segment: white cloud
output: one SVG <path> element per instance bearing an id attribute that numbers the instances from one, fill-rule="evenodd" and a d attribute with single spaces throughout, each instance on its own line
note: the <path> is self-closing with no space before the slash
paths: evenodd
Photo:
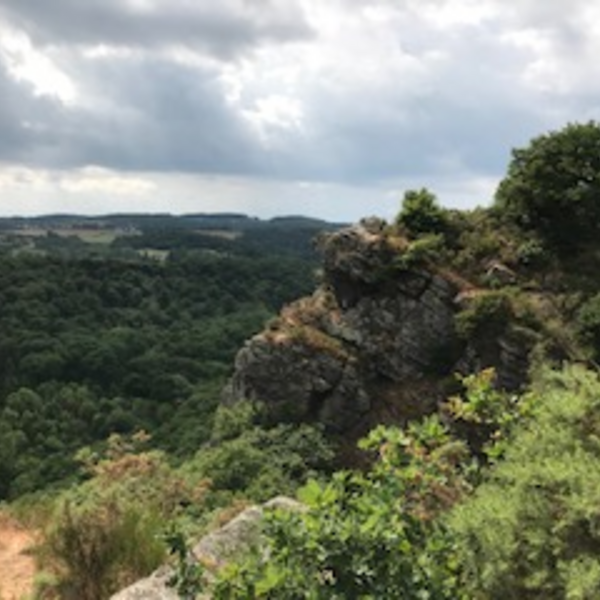
<path id="1" fill-rule="evenodd" d="M 89 166 L 59 178 L 59 184 L 60 189 L 72 194 L 102 193 L 107 195 L 130 196 L 146 195 L 156 189 L 156 184 L 150 180 L 130 175 L 117 174 L 107 169 L 93 166 Z"/>
<path id="2" fill-rule="evenodd" d="M 267 96 L 256 99 L 254 107 L 241 110 L 242 114 L 256 130 L 261 141 L 268 147 L 277 145 L 277 135 L 282 132 L 293 132 L 302 133 L 304 117 L 302 104 L 295 98 L 279 94 L 272 94 Z"/>
<path id="3" fill-rule="evenodd" d="M 3 193 L 18 191 L 26 191 L 30 190 L 39 193 L 50 190 L 52 185 L 50 174 L 46 171 L 21 167 L 4 166 L 6 167 L 0 167 L 0 191 Z"/>
<path id="4" fill-rule="evenodd" d="M 67 104 L 74 102 L 77 96 L 76 86 L 73 82 L 51 59 L 49 55 L 41 53 L 32 46 L 28 37 L 22 32 L 12 30 L 0 21 L 0 59 L 6 65 L 8 72 L 18 80 L 26 81 L 31 84 L 36 95 L 45 95 L 54 97 Z"/>

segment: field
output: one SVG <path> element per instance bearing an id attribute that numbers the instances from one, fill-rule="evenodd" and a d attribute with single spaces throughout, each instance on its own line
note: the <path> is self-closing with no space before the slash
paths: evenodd
<path id="1" fill-rule="evenodd" d="M 75 227 L 61 228 L 40 228 L 32 227 L 30 228 L 16 229 L 8 232 L 9 234 L 16 235 L 28 238 L 36 238 L 43 237 L 49 234 L 57 235 L 61 237 L 76 237 L 86 243 L 107 245 L 111 243 L 118 237 L 124 234 L 124 231 L 114 228 L 79 228 Z"/>

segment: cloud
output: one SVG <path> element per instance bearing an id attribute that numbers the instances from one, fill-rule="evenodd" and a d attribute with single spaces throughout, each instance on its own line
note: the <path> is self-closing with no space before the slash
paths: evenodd
<path id="1" fill-rule="evenodd" d="M 275 54 L 260 54 L 253 63 L 241 65 L 235 75 L 230 74 L 230 85 L 235 88 L 234 101 L 244 115 L 254 115 L 272 88 L 279 84 L 279 95 L 294 102 L 296 119 L 292 128 L 273 127 L 263 134 L 278 153 L 272 159 L 273 170 L 283 176 L 343 181 L 375 181 L 396 176 L 427 175 L 448 169 L 458 169 L 497 173 L 504 166 L 511 142 L 543 127 L 543 113 L 537 100 L 529 93 L 530 103 L 525 97 L 526 91 L 519 83 L 520 68 L 528 51 L 506 43 L 493 34 L 484 16 L 480 20 L 454 17 L 452 28 L 439 30 L 442 16 L 433 12 L 400 7 L 402 3 L 370 2 L 360 10 L 341 12 L 339 2 L 321 4 L 313 10 L 313 26 L 319 30 L 319 42 L 309 48 L 288 47 Z M 474 56 L 485 57 L 485 62 L 473 61 Z"/>
<path id="2" fill-rule="evenodd" d="M 312 33 L 301 7 L 293 1 L 280 2 L 265 0 L 220 0 L 216 2 L 191 2 L 184 0 L 87 0 L 53 0 L 49 2 L 34 0 L 4 0 L 0 10 L 13 25 L 27 32 L 37 46 L 74 46 L 86 47 L 102 45 L 132 48 L 151 48 L 175 46 L 188 46 L 204 50 L 219 58 L 229 59 L 252 49 L 263 42 L 280 43 L 308 39 Z"/>
<path id="3" fill-rule="evenodd" d="M 60 188 L 70 193 L 101 193 L 113 195 L 131 196 L 144 195 L 149 193 L 156 189 L 155 183 L 147 179 L 139 177 L 118 175 L 110 172 L 109 170 L 97 167 L 88 167 L 74 173 L 68 174 L 61 178 L 59 184 Z"/>
<path id="4" fill-rule="evenodd" d="M 306 200 L 297 190 L 299 180 L 312 185 L 322 199 L 335 192 L 362 199 L 370 186 L 379 197 L 404 185 L 428 185 L 458 199 L 460 192 L 470 199 L 492 187 L 506 169 L 511 147 L 523 145 L 533 136 L 572 120 L 596 118 L 600 107 L 600 79 L 592 77 L 600 50 L 600 6 L 577 0 L 566 5 L 556 0 L 526 0 L 513 4 L 495 0 L 301 0 L 223 0 L 211 3 L 186 0 L 52 0 L 4 0 L 0 6 L 0 160 L 29 168 L 74 173 L 75 181 L 90 165 L 120 176 L 156 181 L 159 175 L 191 183 L 187 176 L 202 176 L 206 190 L 213 179 L 251 182 L 268 196 L 272 186 L 288 185 L 290 197 Z M 230 189 L 225 183 L 217 188 L 224 198 Z"/>
<path id="5" fill-rule="evenodd" d="M 70 61 L 71 76 L 78 81 L 80 89 L 78 102 L 70 106 L 63 105 L 56 98 L 32 94 L 32 85 L 14 78 L 0 62 L 0 92 L 3 98 L 3 106 L 0 112 L 0 158 L 39 167 L 79 167 L 91 164 L 126 170 L 229 172 L 243 173 L 259 168 L 255 163 L 256 153 L 260 150 L 253 139 L 248 124 L 228 106 L 224 99 L 219 74 L 212 69 L 199 69 L 151 57 L 133 55 L 115 62 L 108 60 L 95 60 L 90 71 L 90 61 L 83 59 Z"/>
<path id="6" fill-rule="evenodd" d="M 77 114 L 79 138 L 74 144 L 80 146 L 84 164 L 96 157 L 98 163 L 114 168 L 166 171 L 245 172 L 255 168 L 255 144 L 246 124 L 224 101 L 223 92 L 218 73 L 211 69 L 194 68 L 154 58 L 134 56 L 120 61 L 117 69 L 112 61 L 99 61 L 95 66 L 93 77 L 85 83 L 92 103 L 80 109 Z M 82 63 L 79 67 L 83 78 L 86 64 Z M 102 102 L 95 104 L 94 97 L 103 98 Z"/>
<path id="7" fill-rule="evenodd" d="M 44 156 L 48 157 L 53 154 L 54 142 L 53 125 L 62 120 L 61 105 L 50 98 L 36 96 L 33 89 L 27 82 L 15 80 L 0 61 L 0 96 L 2 100 L 2 107 L 0 111 L 0 161 L 28 164 L 35 161 L 32 157 L 37 156 L 41 162 L 45 162 Z"/>

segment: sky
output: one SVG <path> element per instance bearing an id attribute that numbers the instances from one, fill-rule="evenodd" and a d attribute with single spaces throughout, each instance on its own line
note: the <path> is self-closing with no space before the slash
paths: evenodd
<path id="1" fill-rule="evenodd" d="M 120 212 L 241 212 L 262 218 L 299 213 L 335 221 L 354 221 L 371 214 L 389 218 L 398 212 L 404 191 L 426 187 L 435 193 L 443 206 L 466 208 L 489 204 L 509 162 L 511 149 L 525 146 L 532 137 L 563 127 L 567 122 L 597 120 L 600 114 L 600 3 L 577 0 L 188 0 L 0 0 L 0 216 L 54 213 L 101 214 Z"/>

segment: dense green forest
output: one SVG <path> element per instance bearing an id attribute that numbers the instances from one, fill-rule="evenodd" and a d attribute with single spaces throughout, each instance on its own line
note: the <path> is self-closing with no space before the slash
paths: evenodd
<path id="1" fill-rule="evenodd" d="M 6 227 L 0 266 L 1 399 L 0 428 L 0 483 L 13 515 L 43 532 L 37 551 L 41 573 L 34 598 L 101 600 L 170 559 L 174 574 L 169 584 L 185 599 L 208 593 L 215 599 L 459 599 L 592 600 L 600 596 L 600 281 L 600 125 L 591 121 L 539 136 L 514 153 L 491 206 L 467 211 L 444 209 L 428 189 L 407 191 L 394 222 L 369 222 L 368 236 L 377 239 L 389 260 L 364 293 L 388 294 L 395 279 L 416 273 L 440 274 L 463 290 L 453 318 L 463 348 L 478 352 L 509 332 L 513 343 L 528 349 L 528 373 L 510 391 L 501 386 L 493 366 L 450 377 L 446 360 L 423 371 L 417 384 L 441 377 L 448 396 L 419 418 L 394 423 L 389 417 L 359 442 L 360 461 L 343 463 L 338 437 L 318 423 L 276 422 L 266 417 L 267 400 L 218 406 L 219 392 L 231 369 L 235 350 L 285 303 L 312 290 L 316 263 L 307 250 L 308 232 L 316 233 L 317 225 L 297 218 L 277 224 L 269 236 L 258 223 L 228 214 L 209 233 L 187 226 L 165 227 L 166 216 L 154 216 L 145 224 L 111 223 L 120 233 L 97 244 L 64 233 L 74 224 L 53 223 L 53 232 L 29 239 L 18 222 Z M 296 495 L 304 509 L 268 511 L 256 548 L 223 564 L 191 560 L 186 548 L 202 533 L 220 526 L 248 505 L 280 494 Z M 298 317 L 306 303 L 294 305 L 294 341 L 338 359 L 344 348 Z M 283 339 L 281 319 L 268 326 L 272 339 Z M 329 289 L 327 308 L 339 318 L 341 311 Z"/>
<path id="2" fill-rule="evenodd" d="M 0 498 L 11 498 L 55 484 L 74 473 L 74 453 L 81 447 L 103 441 L 112 433 L 128 434 L 142 429 L 152 436 L 153 444 L 177 456 L 190 456 L 210 435 L 214 410 L 237 349 L 287 302 L 312 290 L 316 265 L 310 242 L 319 229 L 291 224 L 260 226 L 252 219 L 250 232 L 231 228 L 231 218 L 210 221 L 230 229 L 197 233 L 186 220 L 178 224 L 164 218 L 147 227 L 145 219 L 129 219 L 124 234 L 114 235 L 115 223 L 94 221 L 81 228 L 81 219 L 53 218 L 18 223 L 18 229 L 5 228 L 4 249 L 0 256 Z M 98 234 L 115 238 L 109 243 L 97 243 Z M 37 236 L 27 236 L 35 225 Z"/>

